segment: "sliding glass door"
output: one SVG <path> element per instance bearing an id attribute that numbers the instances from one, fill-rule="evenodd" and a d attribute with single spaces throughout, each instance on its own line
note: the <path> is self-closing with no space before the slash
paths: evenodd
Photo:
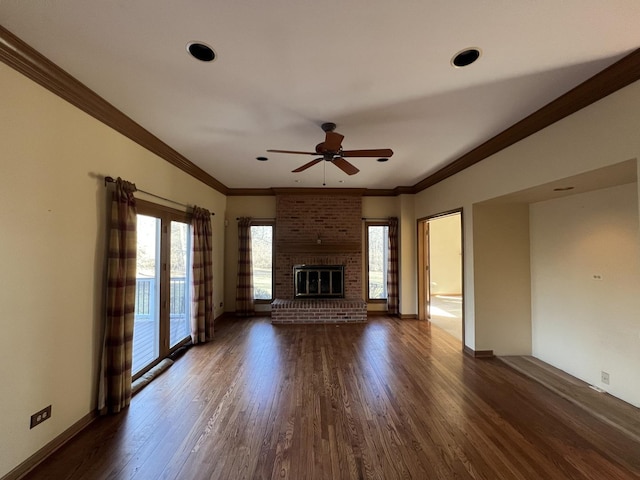
<path id="1" fill-rule="evenodd" d="M 138 200 L 136 300 L 135 305 L 132 374 L 135 379 L 164 358 L 173 350 L 188 340 L 190 333 L 190 271 L 191 231 L 186 214 Z"/>

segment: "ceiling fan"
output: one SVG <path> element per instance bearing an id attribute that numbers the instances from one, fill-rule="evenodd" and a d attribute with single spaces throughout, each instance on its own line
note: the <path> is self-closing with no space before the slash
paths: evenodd
<path id="1" fill-rule="evenodd" d="M 322 124 L 322 128 L 325 133 L 325 141 L 318 144 L 315 148 L 315 152 L 294 151 L 270 149 L 266 151 L 269 152 L 308 155 L 321 155 L 321 158 L 317 158 L 293 170 L 293 173 L 301 172 L 307 169 L 323 160 L 330 162 L 349 175 L 353 175 L 359 172 L 359 169 L 345 159 L 345 157 L 370 157 L 387 158 L 393 156 L 393 151 L 389 149 L 349 150 L 343 150 L 341 145 L 344 136 L 334 131 L 336 127 L 335 123 L 328 122 Z"/>

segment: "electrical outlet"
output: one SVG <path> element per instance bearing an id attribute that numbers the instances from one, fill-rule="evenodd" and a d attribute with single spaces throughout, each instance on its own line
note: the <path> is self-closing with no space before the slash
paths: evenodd
<path id="1" fill-rule="evenodd" d="M 594 274 L 593 277 L 594 280 L 601 281 L 603 280 L 603 278 L 601 274 Z"/>
<path id="2" fill-rule="evenodd" d="M 602 371 L 601 372 L 601 380 L 603 384 L 605 384 L 609 385 L 610 381 L 610 377 L 608 372 Z"/>
<path id="3" fill-rule="evenodd" d="M 32 415 L 30 419 L 30 429 L 31 429 L 43 422 L 51 417 L 51 413 L 52 409 L 51 405 L 48 406 Z"/>

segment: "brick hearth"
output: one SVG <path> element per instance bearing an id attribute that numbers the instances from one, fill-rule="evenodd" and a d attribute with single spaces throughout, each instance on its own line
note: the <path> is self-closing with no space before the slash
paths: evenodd
<path id="1" fill-rule="evenodd" d="M 306 323 L 358 323 L 367 321 L 367 304 L 362 300 L 332 299 L 296 299 L 292 300 L 276 299 L 271 305 L 271 320 L 273 324 Z"/>

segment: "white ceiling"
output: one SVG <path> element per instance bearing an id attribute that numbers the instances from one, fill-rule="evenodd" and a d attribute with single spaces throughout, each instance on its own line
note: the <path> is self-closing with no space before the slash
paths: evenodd
<path id="1" fill-rule="evenodd" d="M 327 186 L 384 189 L 411 186 L 554 99 L 640 46 L 640 1 L 636 0 L 409 0 L 309 1 L 115 0 L 106 1 L 62 0 L 48 1 L 0 0 L 0 24 L 6 28 L 229 188 L 321 187 L 325 165 Z M 336 122 L 345 149 L 393 148 L 395 155 L 385 164 L 370 158 L 349 159 L 361 172 L 350 177 L 331 164 L 321 163 L 299 174 L 290 171 L 315 157 L 266 153 L 267 148 L 311 151 L 325 137 L 319 125 L 327 121 Z M 219 57 L 212 63 L 202 63 L 187 55 L 186 43 L 196 40 L 212 45 Z M 460 70 L 449 65 L 453 54 L 467 47 L 479 47 L 484 53 L 478 62 Z M 269 156 L 268 162 L 256 162 L 256 156 Z"/>

